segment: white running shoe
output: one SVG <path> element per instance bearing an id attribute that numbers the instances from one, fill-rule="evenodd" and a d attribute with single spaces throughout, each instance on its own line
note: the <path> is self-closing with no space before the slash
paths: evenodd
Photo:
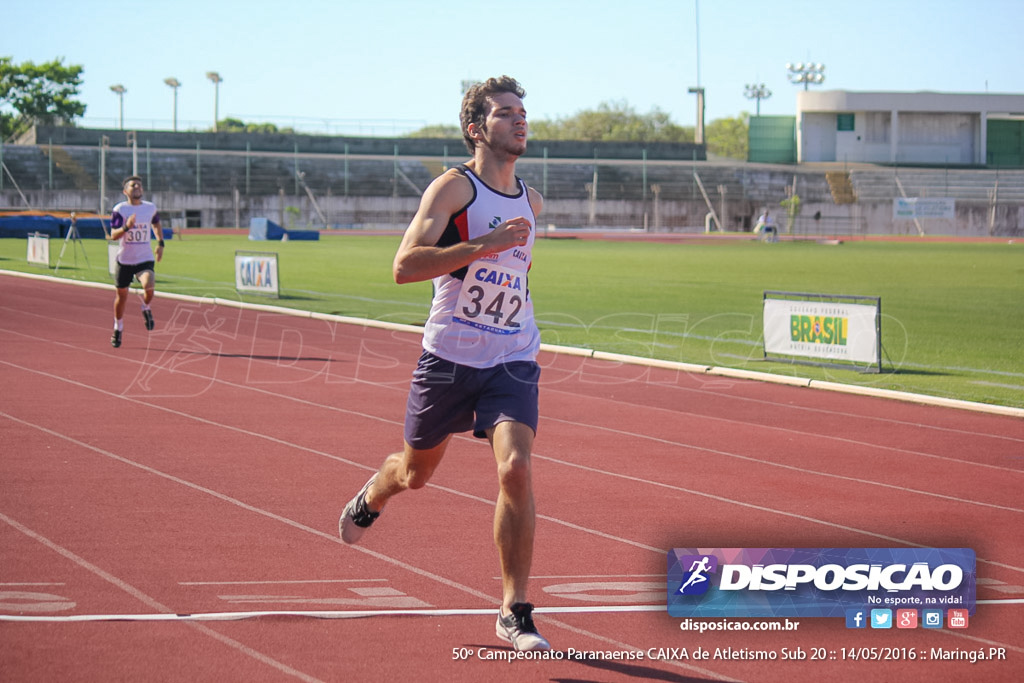
<path id="1" fill-rule="evenodd" d="M 339 532 L 343 541 L 347 544 L 353 544 L 357 543 L 367 528 L 376 520 L 380 513 L 370 511 L 366 505 L 365 500 L 366 493 L 377 477 L 375 473 L 356 495 L 345 507 L 339 520 Z"/>
<path id="2" fill-rule="evenodd" d="M 511 614 L 507 616 L 502 616 L 500 607 L 496 624 L 496 635 L 500 638 L 511 643 L 514 650 L 519 651 L 547 650 L 551 649 L 549 642 L 538 633 L 532 618 L 533 605 L 529 603 L 514 603 L 511 607 Z"/>

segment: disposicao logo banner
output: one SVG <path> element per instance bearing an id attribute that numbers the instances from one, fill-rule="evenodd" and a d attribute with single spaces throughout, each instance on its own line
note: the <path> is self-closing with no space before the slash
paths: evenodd
<path id="1" fill-rule="evenodd" d="M 845 617 L 847 608 L 965 609 L 973 616 L 975 609 L 976 579 L 976 558 L 973 550 L 961 548 L 747 548 L 677 549 L 668 551 L 667 606 L 670 616 L 682 617 Z"/>

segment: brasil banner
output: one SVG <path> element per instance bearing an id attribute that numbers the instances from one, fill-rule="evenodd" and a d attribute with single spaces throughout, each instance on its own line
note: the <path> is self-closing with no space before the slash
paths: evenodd
<path id="1" fill-rule="evenodd" d="M 770 298 L 774 294 L 786 294 L 766 292 L 763 307 L 764 349 L 766 355 L 771 354 L 862 364 L 878 364 L 880 357 L 880 305 L 878 299 L 866 297 L 841 297 L 848 299 L 871 299 L 871 304 L 845 302 L 833 300 L 826 301 L 816 295 L 790 295 L 804 298 Z"/>

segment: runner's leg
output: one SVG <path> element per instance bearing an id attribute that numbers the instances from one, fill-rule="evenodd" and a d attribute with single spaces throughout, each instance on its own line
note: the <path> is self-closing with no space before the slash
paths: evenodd
<path id="1" fill-rule="evenodd" d="M 526 602 L 527 585 L 531 566 L 535 528 L 535 508 L 532 489 L 530 456 L 534 437 L 534 431 L 527 425 L 512 421 L 503 421 L 487 432 L 496 458 L 500 488 L 494 518 L 494 539 L 498 550 L 501 567 L 503 591 L 502 614 L 509 613 L 511 605 L 518 602 Z"/>
<path id="2" fill-rule="evenodd" d="M 374 512 L 379 512 L 390 498 L 408 489 L 419 489 L 426 485 L 443 456 L 451 437 L 449 436 L 439 445 L 429 449 L 415 449 L 406 442 L 404 452 L 391 454 L 384 461 L 373 484 L 367 492 L 365 499 L 367 507 Z"/>

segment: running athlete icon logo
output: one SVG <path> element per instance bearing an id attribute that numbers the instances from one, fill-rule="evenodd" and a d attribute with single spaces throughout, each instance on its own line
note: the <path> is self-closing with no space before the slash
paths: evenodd
<path id="1" fill-rule="evenodd" d="M 691 555 L 680 558 L 682 566 L 689 568 L 684 575 L 684 579 L 677 592 L 682 595 L 700 595 L 706 593 L 710 585 L 708 574 L 717 572 L 718 558 L 713 555 Z"/>
<path id="2" fill-rule="evenodd" d="M 971 616 L 975 605 L 976 559 L 973 550 L 965 548 L 724 548 L 673 548 L 667 555 L 667 608 L 670 615 L 680 617 L 832 617 L 854 609 L 864 611 L 864 620 L 869 627 L 880 628 L 868 619 L 872 607 L 891 605 L 910 610 L 939 604 L 955 606 Z"/>

